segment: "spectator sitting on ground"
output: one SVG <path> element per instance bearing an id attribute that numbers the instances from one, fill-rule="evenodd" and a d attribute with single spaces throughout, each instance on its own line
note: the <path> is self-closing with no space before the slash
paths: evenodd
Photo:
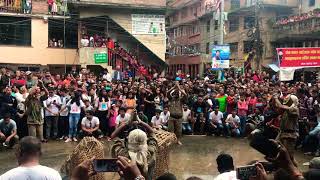
<path id="1" fill-rule="evenodd" d="M 236 115 L 236 111 L 235 110 L 231 112 L 233 113 L 231 115 L 230 113 L 227 117 L 225 123 L 226 121 L 226 127 L 228 132 L 228 136 L 232 135 L 238 137 L 240 136 L 239 123 L 240 125 L 240 118 Z"/>
<path id="2" fill-rule="evenodd" d="M 130 118 L 130 114 L 126 113 L 126 108 L 122 107 L 119 109 L 119 114 L 116 119 L 116 124 L 118 128 L 122 123 L 126 123 L 129 122 Z"/>
<path id="3" fill-rule="evenodd" d="M 82 119 L 81 126 L 80 137 L 90 136 L 94 136 L 96 138 L 102 138 L 102 133 L 100 129 L 99 130 L 100 123 L 98 118 L 94 116 L 93 117 L 94 113 L 92 110 L 88 110 L 87 112 L 86 110 L 86 116 Z"/>
<path id="4" fill-rule="evenodd" d="M 9 113 L 5 114 L 3 119 L 0 120 L 0 143 L 4 143 L 2 145 L 6 147 L 12 147 L 18 142 L 17 129 L 16 123 L 15 121 L 11 119 L 11 117 Z"/>
<path id="5" fill-rule="evenodd" d="M 16 156 L 18 163 L 19 167 L 14 168 L 1 175 L 0 178 L 2 180 L 28 180 L 26 179 L 34 180 L 38 179 L 57 180 L 61 180 L 61 177 L 59 173 L 55 170 L 45 166 L 40 165 L 41 147 L 41 142 L 35 137 L 29 136 L 25 136 L 27 137 L 22 138 L 19 143 L 17 147 Z"/>
<path id="6" fill-rule="evenodd" d="M 148 124 L 149 122 L 148 118 L 144 113 L 143 111 L 139 111 L 138 115 L 139 119 Z"/>
<path id="7" fill-rule="evenodd" d="M 223 114 L 220 110 L 219 112 L 219 108 L 220 107 L 216 106 L 213 112 L 211 112 L 209 116 L 210 124 L 209 123 L 210 129 L 210 134 L 212 133 L 218 136 L 220 136 L 223 132 L 224 128 L 223 127 L 223 121 L 222 123 L 223 118 Z"/>
<path id="8" fill-rule="evenodd" d="M 162 116 L 160 116 L 160 110 L 156 110 L 155 116 L 152 117 L 151 121 L 152 127 L 158 129 L 162 129 L 166 130 L 167 128 L 167 126 L 165 126 L 164 121 Z"/>
<path id="9" fill-rule="evenodd" d="M 160 113 L 160 117 L 162 117 L 163 123 L 163 124 L 166 128 L 168 125 L 168 121 L 170 117 L 169 107 L 168 109 L 168 107 L 164 107 L 163 110 L 164 111 Z"/>

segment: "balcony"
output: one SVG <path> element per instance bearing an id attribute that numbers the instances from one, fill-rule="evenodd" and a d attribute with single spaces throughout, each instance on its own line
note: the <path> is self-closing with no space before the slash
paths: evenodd
<path id="1" fill-rule="evenodd" d="M 147 0 L 70 0 L 71 3 L 81 5 L 100 5 L 113 7 L 118 8 L 131 8 L 135 7 L 141 9 L 165 9 L 166 7 L 166 0 L 151 0 L 153 1 Z"/>
<path id="2" fill-rule="evenodd" d="M 290 36 L 307 35 L 311 35 L 320 31 L 320 12 L 317 16 L 307 17 L 303 19 L 293 19 L 281 20 L 275 23 L 273 27 L 273 30 L 277 33 L 274 33 L 277 39 L 278 38 L 284 38 Z"/>
<path id="3" fill-rule="evenodd" d="M 31 4 L 31 0 L 25 0 L 27 1 L 19 0 L 0 0 L 0 12 L 3 13 L 17 13 L 26 14 L 30 14 L 31 12 L 32 5 Z"/>

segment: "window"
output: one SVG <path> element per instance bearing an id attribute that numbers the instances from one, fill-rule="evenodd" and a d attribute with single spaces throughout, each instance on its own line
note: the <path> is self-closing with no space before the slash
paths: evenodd
<path id="1" fill-rule="evenodd" d="M 188 15 L 188 8 L 187 7 L 183 9 L 182 10 L 181 15 L 181 19 L 183 19 L 187 17 Z"/>
<path id="2" fill-rule="evenodd" d="M 315 6 L 315 0 L 309 0 L 309 7 Z"/>
<path id="3" fill-rule="evenodd" d="M 210 43 L 208 43 L 210 42 L 206 43 L 206 54 L 210 54 Z"/>
<path id="4" fill-rule="evenodd" d="M 174 31 L 174 38 L 178 37 L 177 36 L 177 28 L 175 28 Z"/>
<path id="5" fill-rule="evenodd" d="M 257 0 L 246 0 L 246 4 L 247 8 L 249 6 L 255 5 Z"/>
<path id="6" fill-rule="evenodd" d="M 235 54 L 236 57 L 238 53 L 238 43 L 237 42 L 235 43 L 230 43 L 230 51 L 233 56 Z"/>
<path id="7" fill-rule="evenodd" d="M 207 26 L 207 33 L 210 33 L 210 20 L 208 20 L 207 23 L 206 28 Z"/>
<path id="8" fill-rule="evenodd" d="M 255 18 L 253 17 L 245 17 L 244 20 L 244 29 L 249 29 L 254 27 L 255 23 Z"/>
<path id="9" fill-rule="evenodd" d="M 0 45 L 7 45 L 26 46 L 31 46 L 31 18 L 13 17 L 1 16 L 0 19 Z"/>
<path id="10" fill-rule="evenodd" d="M 63 48 L 61 47 L 72 48 L 77 48 L 78 46 L 78 24 L 76 20 L 68 19 L 65 24 L 65 37 L 64 34 L 64 20 L 56 19 L 49 19 L 48 24 L 48 31 L 49 39 L 48 46 L 50 47 L 58 47 Z M 52 41 L 54 45 L 52 46 Z"/>
<path id="11" fill-rule="evenodd" d="M 214 25 L 214 29 L 217 30 L 219 26 L 219 21 L 217 20 L 215 20 Z"/>
<path id="12" fill-rule="evenodd" d="M 240 8 L 240 0 L 231 0 L 231 10 L 235 9 Z"/>
<path id="13" fill-rule="evenodd" d="M 229 24 L 229 32 L 233 32 L 238 30 L 239 28 L 239 18 L 235 17 L 236 18 L 230 19 Z"/>

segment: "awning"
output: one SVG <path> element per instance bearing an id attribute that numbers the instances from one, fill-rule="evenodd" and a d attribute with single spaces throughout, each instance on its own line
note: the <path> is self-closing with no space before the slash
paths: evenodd
<path id="1" fill-rule="evenodd" d="M 269 67 L 275 72 L 277 72 L 281 69 L 275 64 L 268 64 L 268 68 Z"/>

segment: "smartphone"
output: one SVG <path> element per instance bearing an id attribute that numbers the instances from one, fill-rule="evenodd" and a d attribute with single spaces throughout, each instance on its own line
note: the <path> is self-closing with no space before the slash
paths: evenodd
<path id="1" fill-rule="evenodd" d="M 117 162 L 117 159 L 94 159 L 93 164 L 93 165 L 95 172 L 118 172 L 119 170 L 119 168 L 116 162 Z"/>
<path id="2" fill-rule="evenodd" d="M 266 156 L 266 157 L 273 158 L 277 157 L 279 150 L 278 145 L 274 143 L 269 139 L 261 134 L 256 134 L 252 139 L 249 145 L 258 151 Z"/>
<path id="3" fill-rule="evenodd" d="M 252 176 L 256 176 L 257 174 L 257 170 L 256 165 L 251 165 L 247 166 L 243 166 L 236 168 L 236 175 L 237 179 L 242 180 L 247 180 Z"/>
<path id="4" fill-rule="evenodd" d="M 276 165 L 274 163 L 270 162 L 259 162 L 264 168 L 266 172 L 272 172 L 277 170 L 278 169 Z"/>

